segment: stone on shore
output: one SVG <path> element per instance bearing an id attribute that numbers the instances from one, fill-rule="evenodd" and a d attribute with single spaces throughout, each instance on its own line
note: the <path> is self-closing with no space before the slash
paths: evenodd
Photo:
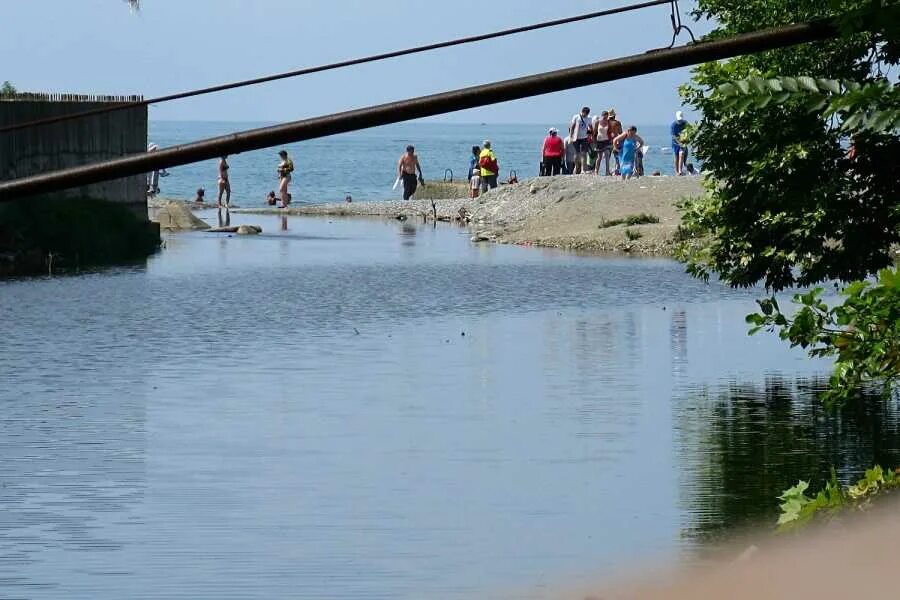
<path id="1" fill-rule="evenodd" d="M 258 226 L 252 225 L 240 225 L 236 232 L 239 235 L 257 235 L 262 233 L 262 228 Z"/>
<path id="2" fill-rule="evenodd" d="M 196 217 L 188 206 L 180 202 L 172 201 L 161 205 L 157 208 L 150 211 L 150 220 L 159 223 L 160 229 L 168 231 L 178 231 L 205 230 L 211 228 L 208 224 L 200 218 Z"/>

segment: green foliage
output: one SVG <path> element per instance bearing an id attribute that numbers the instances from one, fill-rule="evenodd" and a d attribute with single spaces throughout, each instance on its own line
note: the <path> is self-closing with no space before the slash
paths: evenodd
<path id="1" fill-rule="evenodd" d="M 629 229 L 625 229 L 624 233 L 627 239 L 631 241 L 635 241 L 643 237 L 643 235 L 641 232 Z"/>
<path id="2" fill-rule="evenodd" d="M 871 382 L 880 382 L 884 387 L 884 393 L 890 396 L 900 379 L 900 268 L 882 270 L 875 282 L 861 281 L 852 283 L 843 292 L 845 299 L 842 304 L 830 307 L 821 299 L 824 290 L 820 287 L 794 297 L 794 303 L 800 307 L 791 318 L 782 312 L 775 297 L 758 301 L 761 312 L 747 315 L 747 322 L 752 325 L 751 334 L 763 329 L 771 331 L 778 329 L 781 338 L 805 349 L 814 357 L 835 357 L 835 367 L 830 380 L 830 388 L 825 395 L 826 402 L 840 404 L 853 396 L 863 386 Z"/>
<path id="3" fill-rule="evenodd" d="M 697 237 L 709 236 L 711 243 L 702 249 L 686 248 L 683 254 L 691 272 L 704 277 L 713 271 L 731 285 L 745 287 L 761 283 L 772 290 L 836 279 L 847 281 L 861 279 L 891 264 L 890 246 L 900 242 L 900 212 L 895 188 L 900 176 L 900 139 L 881 124 L 896 107 L 897 92 L 872 73 L 893 58 L 886 50 L 896 42 L 877 33 L 847 33 L 841 38 L 701 65 L 694 70 L 693 81 L 680 90 L 685 101 L 704 115 L 690 132 L 690 143 L 709 174 L 706 194 L 685 206 L 684 225 Z M 827 2 L 808 0 L 748 0 L 738 5 L 729 0 L 700 0 L 696 13 L 716 20 L 721 24 L 710 36 L 715 38 L 769 26 L 844 13 L 846 23 L 869 19 L 870 2 L 846 0 Z M 834 121 L 882 129 L 882 133 L 859 130 L 854 140 L 855 156 L 846 154 L 847 131 Z M 811 113 L 810 96 L 818 103 L 834 94 L 836 82 L 842 82 L 830 108 L 848 117 L 836 120 L 821 110 Z M 896 5 L 880 14 L 880 29 L 890 32 L 900 19 Z M 858 107 L 865 107 L 865 115 L 854 118 Z M 864 16 L 851 12 L 862 7 Z"/>
<path id="4" fill-rule="evenodd" d="M 696 67 L 692 82 L 680 90 L 685 101 L 704 115 L 689 132 L 689 141 L 708 175 L 706 195 L 683 202 L 680 256 L 691 274 L 707 281 L 713 273 L 735 288 L 762 284 L 773 292 L 795 286 L 814 286 L 826 281 L 860 282 L 893 264 L 892 248 L 900 243 L 900 136 L 900 92 L 881 73 L 899 60 L 900 7 L 896 1 L 887 3 L 858 0 L 744 0 L 699 0 L 695 14 L 713 19 L 720 24 L 710 37 L 720 37 L 773 25 L 839 15 L 840 38 L 786 49 L 764 52 Z M 853 283 L 847 288 L 844 306 L 825 307 L 816 291 L 796 296 L 801 308 L 792 319 L 781 313 L 773 299 L 761 301 L 762 314 L 747 317 L 755 329 L 780 330 L 781 337 L 817 356 L 832 356 L 837 360 L 826 400 L 839 403 L 856 394 L 860 385 L 881 380 L 889 390 L 897 378 L 896 342 L 899 299 L 888 269 L 875 284 Z"/>
<path id="5" fill-rule="evenodd" d="M 725 83 L 719 86 L 715 91 L 723 97 L 722 106 L 727 109 L 742 111 L 752 108 L 761 109 L 773 104 L 782 104 L 793 102 L 805 104 L 810 112 L 820 112 L 826 117 L 841 115 L 841 130 L 848 133 L 870 132 L 883 133 L 900 128 L 900 87 L 891 84 L 886 80 L 879 80 L 861 85 L 854 81 L 844 82 L 831 79 L 802 77 L 778 77 L 765 80 L 759 77 Z"/>
<path id="6" fill-rule="evenodd" d="M 11 96 L 15 95 L 17 93 L 17 89 L 8 81 L 4 81 L 2 85 L 0 85 L 0 97 Z"/>
<path id="7" fill-rule="evenodd" d="M 809 485 L 807 481 L 799 481 L 797 485 L 785 490 L 779 498 L 782 502 L 780 506 L 781 514 L 777 523 L 779 532 L 788 531 L 809 523 L 814 519 L 831 518 L 845 509 L 864 510 L 870 506 L 872 499 L 881 494 L 900 488 L 900 468 L 896 471 L 886 470 L 877 465 L 873 468 L 866 470 L 865 475 L 856 484 L 843 488 L 838 481 L 834 470 L 832 469 L 831 480 L 826 483 L 825 487 L 812 498 L 806 495 Z"/>
<path id="8" fill-rule="evenodd" d="M 607 228 L 623 224 L 629 226 L 645 224 L 654 224 L 659 223 L 659 218 L 654 215 L 643 213 L 630 215 L 623 218 L 604 221 L 598 228 Z"/>

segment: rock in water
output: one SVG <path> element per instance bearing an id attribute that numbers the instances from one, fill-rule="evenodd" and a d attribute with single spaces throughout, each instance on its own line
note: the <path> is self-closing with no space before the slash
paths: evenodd
<path id="1" fill-rule="evenodd" d="M 258 226 L 252 225 L 242 225 L 238 227 L 236 234 L 241 235 L 257 235 L 262 232 L 262 228 Z"/>
<path id="2" fill-rule="evenodd" d="M 204 229 L 209 229 L 209 225 L 201 219 L 195 216 L 188 206 L 182 203 L 176 202 L 168 202 L 156 210 L 150 219 L 159 223 L 161 229 L 169 231 L 183 231 Z"/>

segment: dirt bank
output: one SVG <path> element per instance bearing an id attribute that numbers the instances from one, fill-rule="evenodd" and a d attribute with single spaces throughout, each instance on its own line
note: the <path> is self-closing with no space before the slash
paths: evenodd
<path id="1" fill-rule="evenodd" d="M 565 176 L 533 179 L 518 185 L 501 187 L 486 195 L 484 203 L 476 206 L 473 217 L 475 227 L 502 242 L 601 252 L 628 252 L 648 254 L 671 254 L 680 220 L 676 205 L 682 198 L 702 193 L 701 179 L 694 177 L 648 177 L 627 181 L 618 179 L 588 176 Z M 629 224 L 635 221 L 658 221 L 642 224 Z"/>

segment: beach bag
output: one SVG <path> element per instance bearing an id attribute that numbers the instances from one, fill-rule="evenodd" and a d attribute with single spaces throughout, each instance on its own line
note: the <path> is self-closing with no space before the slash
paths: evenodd
<path id="1" fill-rule="evenodd" d="M 479 163 L 480 167 L 489 171 L 495 174 L 499 173 L 498 172 L 498 165 L 496 160 L 488 156 L 480 157 Z"/>

